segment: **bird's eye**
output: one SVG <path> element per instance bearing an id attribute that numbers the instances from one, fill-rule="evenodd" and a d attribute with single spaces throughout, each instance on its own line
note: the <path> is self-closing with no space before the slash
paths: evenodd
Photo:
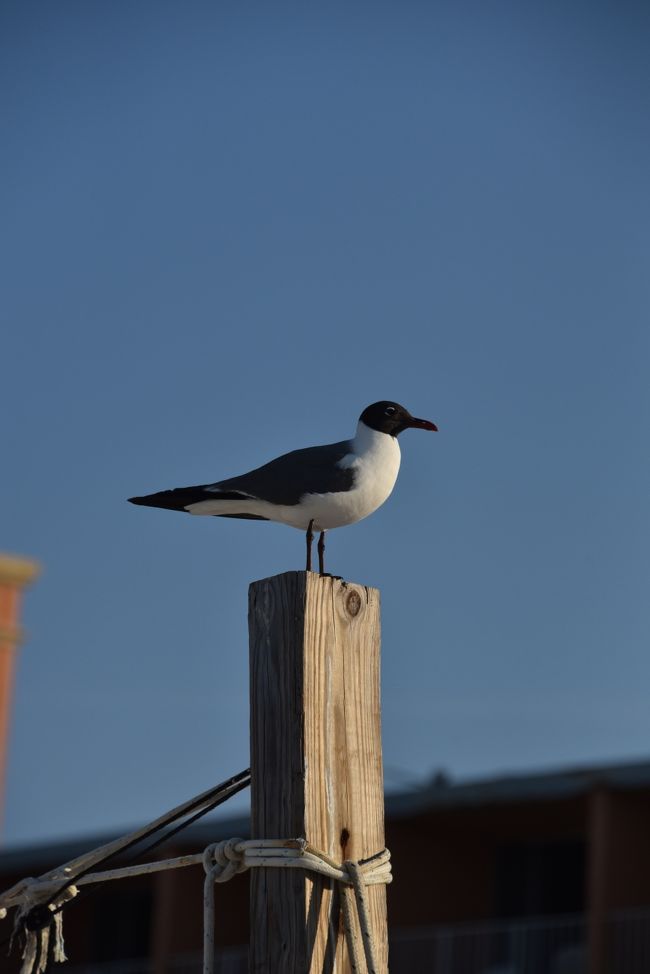
<path id="1" fill-rule="evenodd" d="M 390 406 L 385 409 L 385 414 L 386 416 L 390 416 L 395 415 L 396 411 L 395 407 L 391 406 Z"/>

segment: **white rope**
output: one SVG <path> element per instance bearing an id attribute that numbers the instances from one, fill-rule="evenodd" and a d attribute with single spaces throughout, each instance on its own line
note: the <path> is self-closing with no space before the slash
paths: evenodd
<path id="1" fill-rule="evenodd" d="M 56 890 L 73 875 L 85 872 L 109 856 L 114 856 L 127 846 L 131 846 L 152 832 L 160 829 L 189 812 L 198 813 L 210 805 L 214 799 L 215 788 L 207 790 L 178 806 L 141 828 L 83 854 L 40 876 L 38 880 L 29 877 L 20 881 L 0 895 L 0 919 L 4 918 L 1 911 L 21 903 L 26 892 L 35 883 L 45 883 L 51 880 L 51 888 Z M 87 877 L 80 877 L 76 884 L 81 885 L 83 881 L 88 881 Z M 202 858 L 197 856 L 196 863 Z M 106 878 L 121 878 L 117 876 L 111 877 Z"/>
<path id="2" fill-rule="evenodd" d="M 277 867 L 305 869 L 338 881 L 342 888 L 342 905 L 347 942 L 353 971 L 361 973 L 360 954 L 348 887 L 352 887 L 366 962 L 367 974 L 378 974 L 364 888 L 369 885 L 387 884 L 392 881 L 389 850 L 385 849 L 368 860 L 357 862 L 349 860 L 339 866 L 325 854 L 308 844 L 305 839 L 275 840 L 243 840 L 236 838 L 209 845 L 202 856 L 205 874 L 204 889 L 204 951 L 203 974 L 214 974 L 214 884 L 226 882 L 238 873 L 253 867 Z"/>
<path id="3" fill-rule="evenodd" d="M 354 922 L 354 890 L 350 887 L 346 885 L 341 885 L 341 902 L 346 940 L 351 968 L 354 974 L 362 971 L 361 960 L 361 954 L 357 930 L 357 926 Z"/>
<path id="4" fill-rule="evenodd" d="M 99 849 L 37 878 L 26 878 L 0 896 L 0 920 L 7 916 L 7 908 L 18 906 L 14 922 L 14 935 L 23 928 L 27 934 L 20 974 L 44 974 L 50 951 L 52 960 L 61 963 L 67 959 L 64 950 L 61 907 L 78 893 L 78 887 L 203 863 L 204 871 L 204 974 L 214 974 L 214 887 L 251 868 L 295 868 L 304 869 L 336 881 L 341 885 L 341 900 L 347 944 L 353 972 L 361 972 L 361 952 L 351 905 L 355 903 L 368 974 L 376 974 L 376 964 L 365 895 L 365 886 L 391 883 L 390 853 L 386 849 L 367 860 L 338 864 L 303 838 L 278 840 L 245 840 L 236 838 L 209 845 L 202 853 L 85 874 L 59 893 L 62 884 L 72 871 L 72 867 L 97 861 Z M 53 915 L 50 923 L 35 931 L 26 928 L 24 921 L 34 907 L 46 905 Z M 118 840 L 102 850 L 123 844 L 125 840 Z"/>
<path id="5" fill-rule="evenodd" d="M 377 967 L 374 955 L 374 947 L 371 928 L 369 920 L 365 892 L 366 881 L 358 862 L 349 860 L 344 863 L 352 882 L 356 899 L 357 910 L 368 974 L 377 974 Z"/>
<path id="6" fill-rule="evenodd" d="M 213 974 L 215 946 L 214 933 L 214 891 L 215 883 L 222 883 L 227 881 L 239 872 L 245 871 L 249 867 L 244 865 L 244 852 L 238 848 L 244 842 L 240 839 L 236 838 L 212 844 L 206 848 L 203 854 L 203 865 L 205 873 L 204 890 L 204 921 L 203 970 L 204 974 Z"/>
<path id="7" fill-rule="evenodd" d="M 199 853 L 175 858 L 85 874 L 75 881 L 75 886 L 80 887 L 115 880 L 199 864 L 203 858 L 203 854 Z M 32 891 L 38 890 L 41 903 L 47 901 L 49 894 L 54 894 L 61 886 L 61 881 L 40 878 L 21 881 L 21 894 L 13 894 L 8 905 L 19 905 L 23 900 L 27 882 Z M 3 913 L 0 909 L 0 919 L 4 918 Z"/>

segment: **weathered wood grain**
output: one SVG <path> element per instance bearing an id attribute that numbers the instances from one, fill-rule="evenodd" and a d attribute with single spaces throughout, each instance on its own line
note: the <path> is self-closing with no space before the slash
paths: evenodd
<path id="1" fill-rule="evenodd" d="M 251 584 L 249 595 L 251 701 L 252 836 L 262 838 L 303 837 L 337 861 L 367 857 L 384 848 L 384 819 L 380 713 L 380 630 L 378 590 L 311 573 L 291 572 Z M 345 946 L 337 892 L 326 878 L 310 878 L 301 870 L 255 869 L 251 878 L 251 931 L 250 972 L 256 974 L 348 974 L 352 971 Z M 383 885 L 367 889 L 380 972 L 387 972 L 386 895 Z"/>

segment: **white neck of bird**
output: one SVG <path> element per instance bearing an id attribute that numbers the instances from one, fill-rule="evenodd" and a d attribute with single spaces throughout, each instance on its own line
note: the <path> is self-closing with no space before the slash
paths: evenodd
<path id="1" fill-rule="evenodd" d="M 389 434 L 378 431 L 369 427 L 363 422 L 359 420 L 353 443 L 354 450 L 356 454 L 361 454 L 379 452 L 401 453 L 397 439 Z"/>

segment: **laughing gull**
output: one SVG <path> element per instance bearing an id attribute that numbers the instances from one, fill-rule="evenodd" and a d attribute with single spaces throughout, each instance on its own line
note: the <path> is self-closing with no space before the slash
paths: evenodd
<path id="1" fill-rule="evenodd" d="M 371 514 L 385 502 L 393 490 L 400 466 L 400 449 L 396 437 L 408 427 L 436 431 L 436 425 L 430 421 L 416 418 L 397 402 L 381 401 L 367 407 L 360 416 L 354 438 L 332 444 L 293 451 L 243 475 L 209 484 L 178 488 L 129 499 L 132 504 L 182 511 L 197 515 L 276 521 L 306 531 L 307 553 L 306 570 L 311 571 L 313 531 L 321 532 L 318 543 L 319 571 L 324 574 L 325 531 L 354 523 Z"/>

